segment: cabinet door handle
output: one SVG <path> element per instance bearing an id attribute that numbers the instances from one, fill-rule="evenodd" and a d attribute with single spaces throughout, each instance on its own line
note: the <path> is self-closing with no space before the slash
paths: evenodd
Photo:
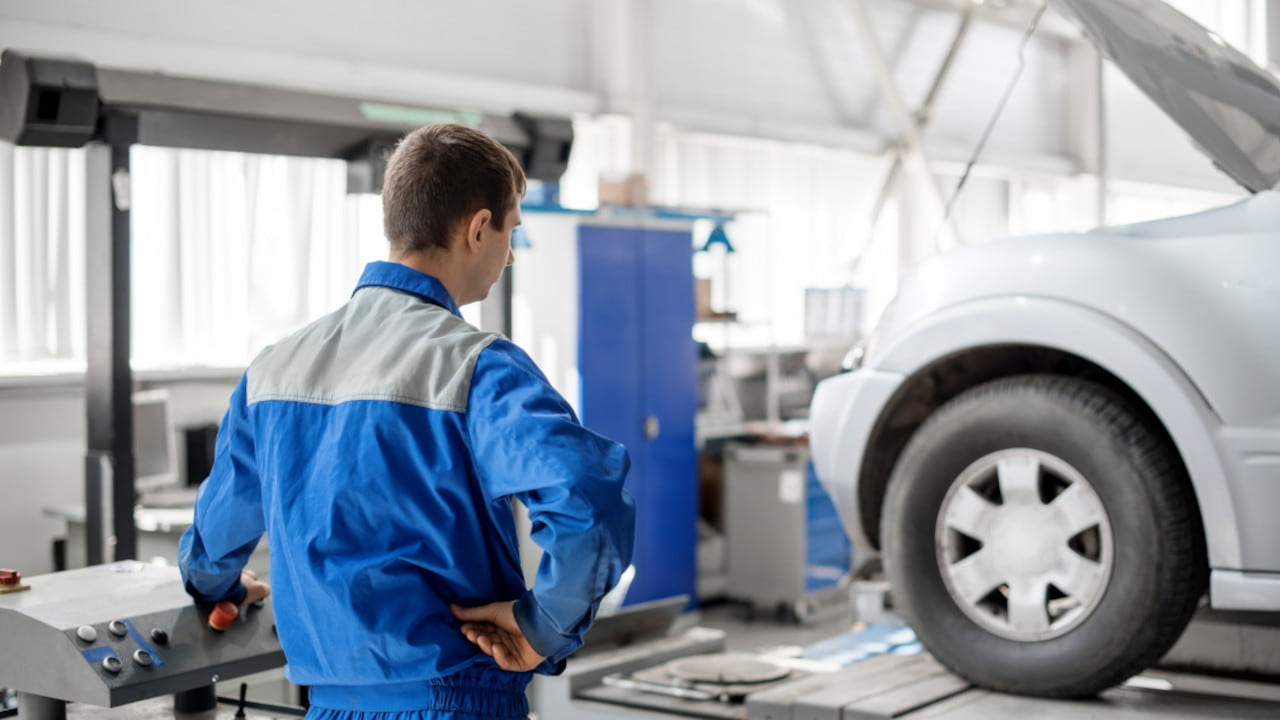
<path id="1" fill-rule="evenodd" d="M 644 433 L 646 438 L 651 440 L 657 438 L 660 433 L 660 424 L 659 419 L 653 414 L 646 416 L 644 423 Z"/>

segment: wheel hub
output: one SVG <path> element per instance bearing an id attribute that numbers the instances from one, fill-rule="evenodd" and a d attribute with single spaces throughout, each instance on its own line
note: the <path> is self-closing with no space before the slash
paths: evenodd
<path id="1" fill-rule="evenodd" d="M 1037 641 L 1059 636 L 1079 624 L 1097 606 L 1109 583 L 1113 556 L 1111 527 L 1100 498 L 1087 479 L 1064 460 L 1038 450 L 1022 448 L 995 452 L 977 460 L 955 479 L 944 498 L 935 529 L 938 564 L 945 584 L 954 602 L 974 621 L 997 636 L 1023 641 Z"/>
<path id="2" fill-rule="evenodd" d="M 1053 514 L 1042 509 L 1028 508 L 1018 512 L 1000 511 L 994 523 L 991 540 L 985 547 L 993 552 L 993 564 L 1003 573 L 1011 575 L 1042 575 L 1054 566 L 1056 547 L 1067 542 L 1052 526 Z"/>

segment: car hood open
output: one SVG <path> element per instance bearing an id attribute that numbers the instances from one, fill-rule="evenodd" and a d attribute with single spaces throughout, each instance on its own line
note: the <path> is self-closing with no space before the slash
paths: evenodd
<path id="1" fill-rule="evenodd" d="M 1251 192 L 1275 189 L 1280 181 L 1280 81 L 1202 26 L 1160 0 L 1052 0 L 1055 8 L 1081 27 L 1087 37 L 1173 119 L 1218 166 Z"/>

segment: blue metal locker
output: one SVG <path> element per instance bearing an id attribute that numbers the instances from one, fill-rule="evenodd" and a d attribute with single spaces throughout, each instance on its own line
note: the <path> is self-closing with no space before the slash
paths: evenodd
<path id="1" fill-rule="evenodd" d="M 627 446 L 633 463 L 626 485 L 637 501 L 635 576 L 625 603 L 630 604 L 681 594 L 696 597 L 696 540 L 697 494 L 695 433 L 696 397 L 696 349 L 691 333 L 695 314 L 690 231 L 586 224 L 579 227 L 579 362 L 582 420 L 587 426 Z"/>

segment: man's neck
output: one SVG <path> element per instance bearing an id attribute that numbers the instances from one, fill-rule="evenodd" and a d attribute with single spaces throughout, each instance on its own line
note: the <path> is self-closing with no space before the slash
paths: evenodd
<path id="1" fill-rule="evenodd" d="M 392 250 L 388 261 L 401 264 L 431 276 L 440 281 L 456 304 L 461 305 L 465 302 L 461 295 L 461 291 L 463 287 L 462 275 L 451 253 L 424 253 L 420 252 L 402 253 Z"/>

